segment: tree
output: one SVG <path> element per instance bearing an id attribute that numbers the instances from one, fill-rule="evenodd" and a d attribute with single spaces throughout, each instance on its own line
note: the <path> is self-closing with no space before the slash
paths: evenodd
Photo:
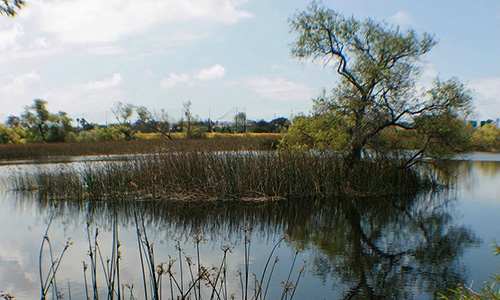
<path id="1" fill-rule="evenodd" d="M 130 119 L 132 116 L 134 112 L 135 107 L 133 104 L 129 103 L 124 103 L 119 101 L 115 103 L 113 107 L 111 109 L 112 113 L 114 114 L 117 121 L 120 125 L 128 124 L 130 123 Z"/>
<path id="2" fill-rule="evenodd" d="M 270 121 L 271 131 L 277 133 L 287 130 L 290 125 L 290 121 L 288 119 L 283 117 L 279 117 Z"/>
<path id="3" fill-rule="evenodd" d="M 12 17 L 16 15 L 18 10 L 22 8 L 25 4 L 25 0 L 0 0 L 0 15 L 3 14 Z"/>
<path id="4" fill-rule="evenodd" d="M 66 113 L 61 111 L 56 114 L 50 113 L 47 109 L 47 101 L 40 99 L 35 99 L 32 105 L 25 107 L 25 112 L 21 115 L 20 122 L 22 126 L 28 128 L 28 140 L 39 142 L 61 142 L 67 139 L 69 135 L 74 129 L 71 125 L 72 119 L 68 117 Z M 9 119 L 9 124 L 15 125 L 18 120 L 14 117 Z"/>
<path id="5" fill-rule="evenodd" d="M 190 137 L 191 131 L 192 114 L 191 109 L 191 101 L 186 101 L 188 102 L 183 103 L 184 116 L 186 117 L 187 125 L 187 131 L 186 133 L 187 137 Z"/>
<path id="6" fill-rule="evenodd" d="M 484 125 L 474 130 L 473 138 L 474 148 L 481 151 L 495 151 L 500 149 L 500 129 L 493 123 L 485 123 Z"/>
<path id="7" fill-rule="evenodd" d="M 119 125 L 115 127 L 125 135 L 125 140 L 132 140 L 136 132 L 133 130 L 131 125 L 130 120 L 136 108 L 133 104 L 130 103 L 116 102 L 111 109 L 113 114 L 114 114 L 116 119 Z"/>
<path id="8" fill-rule="evenodd" d="M 436 80 L 433 88 L 422 94 L 416 87 L 422 56 L 430 51 L 437 43 L 428 33 L 418 34 L 413 30 L 403 31 L 396 27 L 369 19 L 362 21 L 351 18 L 346 18 L 332 10 L 314 2 L 306 10 L 295 15 L 290 21 L 291 28 L 298 36 L 297 40 L 292 46 L 292 56 L 301 59 L 323 60 L 326 66 L 332 66 L 341 79 L 329 95 L 325 92 L 319 97 L 315 99 L 313 113 L 317 115 L 331 114 L 337 122 L 336 129 L 344 132 L 348 137 L 343 149 L 347 166 L 350 167 L 361 159 L 363 150 L 386 129 L 392 127 L 399 128 L 401 132 L 409 130 L 422 136 L 425 141 L 410 159 L 414 160 L 425 156 L 430 143 L 436 144 L 442 137 L 431 132 L 428 125 L 438 122 L 444 129 L 450 121 L 455 126 L 462 121 L 470 110 L 471 97 L 463 84 L 456 79 L 444 81 Z M 461 147 L 448 147 L 451 152 L 458 151 Z"/>
<path id="9" fill-rule="evenodd" d="M 312 148 L 321 150 L 330 149 L 340 150 L 345 147 L 347 139 L 346 134 L 343 130 L 339 130 L 340 126 L 340 121 L 335 119 L 332 114 L 323 114 L 310 117 L 304 116 L 298 116 L 293 121 L 293 125 L 289 128 L 287 133 L 280 142 L 281 146 L 285 148 L 292 149 L 305 150 L 308 148 Z"/>
<path id="10" fill-rule="evenodd" d="M 138 121 L 152 131 L 157 132 L 161 134 L 169 139 L 172 139 L 170 132 L 170 124 L 168 115 L 164 109 L 161 110 L 159 114 L 154 114 L 149 111 L 145 106 L 141 106 L 136 108 L 139 119 Z"/>
<path id="11" fill-rule="evenodd" d="M 234 117 L 235 129 L 235 133 L 245 133 L 246 131 L 247 117 L 245 112 L 238 112 Z"/>
<path id="12" fill-rule="evenodd" d="M 25 107 L 25 112 L 21 116 L 22 121 L 23 125 L 31 129 L 35 134 L 37 136 L 43 141 L 48 141 L 48 133 L 50 114 L 46 107 L 47 105 L 47 101 L 40 99 L 35 99 L 32 105 Z"/>
<path id="13" fill-rule="evenodd" d="M 20 138 L 20 137 L 15 130 L 10 127 L 6 125 L 0 124 L 0 144 L 5 144 L 10 143 L 14 144 L 19 142 Z"/>

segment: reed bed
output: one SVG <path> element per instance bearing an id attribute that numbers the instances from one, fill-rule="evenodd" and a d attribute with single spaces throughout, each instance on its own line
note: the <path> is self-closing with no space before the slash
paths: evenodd
<path id="1" fill-rule="evenodd" d="M 397 168 L 396 162 L 388 160 L 368 161 L 360 163 L 353 169 L 345 171 L 342 166 L 342 159 L 334 154 L 320 153 L 257 152 L 186 152 L 157 154 L 137 156 L 130 160 L 121 162 L 89 163 L 73 168 L 69 167 L 56 171 L 52 171 L 41 168 L 33 173 L 15 173 L 11 175 L 13 189 L 17 191 L 29 191 L 38 190 L 40 195 L 52 199 L 99 200 L 133 199 L 216 200 L 273 200 L 297 198 L 326 198 L 334 196 L 371 196 L 412 194 L 435 186 L 435 176 L 426 171 L 414 169 L 409 170 Z"/>

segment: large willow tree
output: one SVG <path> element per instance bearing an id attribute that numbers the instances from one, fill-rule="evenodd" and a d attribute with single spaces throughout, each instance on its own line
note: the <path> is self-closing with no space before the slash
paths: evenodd
<path id="1" fill-rule="evenodd" d="M 314 100 L 313 118 L 328 115 L 332 125 L 330 129 L 339 132 L 329 136 L 342 138 L 340 150 L 344 152 L 347 165 L 351 166 L 360 160 L 364 149 L 369 146 L 372 153 L 377 150 L 378 141 L 391 129 L 397 134 L 404 133 L 413 140 L 411 147 L 415 151 L 409 158 L 407 166 L 416 159 L 429 155 L 437 156 L 454 153 L 462 149 L 467 141 L 464 118 L 469 111 L 472 98 L 462 83 L 455 79 L 444 81 L 436 79 L 433 87 L 426 91 L 419 90 L 416 84 L 419 76 L 422 56 L 429 52 L 437 43 L 428 33 L 419 34 L 412 30 L 402 30 L 398 27 L 369 19 L 361 21 L 343 16 L 332 10 L 314 2 L 304 11 L 299 12 L 290 19 L 291 30 L 298 36 L 292 47 L 292 55 L 296 58 L 307 60 L 318 60 L 334 70 L 340 77 L 330 94 L 325 93 Z M 339 141 L 332 143 L 338 145 Z"/>

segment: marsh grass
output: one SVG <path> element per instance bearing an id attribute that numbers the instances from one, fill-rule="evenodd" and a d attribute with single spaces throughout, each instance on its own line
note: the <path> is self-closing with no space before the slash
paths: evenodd
<path id="1" fill-rule="evenodd" d="M 437 174 L 424 170 L 397 168 L 396 162 L 385 160 L 363 162 L 347 172 L 343 170 L 341 158 L 331 154 L 318 153 L 260 152 L 182 152 L 137 156 L 130 160 L 121 162 L 87 163 L 78 167 L 66 167 L 55 171 L 47 170 L 42 167 L 33 173 L 17 172 L 11 174 L 11 187 L 19 192 L 37 190 L 44 197 L 52 199 L 99 200 L 114 200 L 134 198 L 140 200 L 152 199 L 159 200 L 173 199 L 178 200 L 275 200 L 297 198 L 324 198 L 347 195 L 358 196 L 380 196 L 410 194 L 435 187 Z"/>
<path id="2" fill-rule="evenodd" d="M 249 150 L 268 150 L 276 148 L 280 135 L 274 134 L 261 134 L 233 135 L 215 134 L 210 136 L 212 138 L 198 139 L 174 138 L 173 140 L 157 139 L 146 139 L 127 141 L 112 141 L 85 143 L 40 143 L 18 144 L 10 144 L 0 145 L 0 161 L 7 163 L 11 160 L 43 159 L 63 157 L 101 155 L 142 154 L 173 152 L 198 151 L 226 151 Z"/>

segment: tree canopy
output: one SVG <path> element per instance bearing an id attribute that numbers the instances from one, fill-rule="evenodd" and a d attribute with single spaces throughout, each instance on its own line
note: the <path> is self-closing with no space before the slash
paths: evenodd
<path id="1" fill-rule="evenodd" d="M 27 129 L 25 134 L 28 141 L 39 142 L 62 142 L 69 139 L 74 130 L 71 124 L 72 120 L 67 114 L 66 112 L 60 111 L 56 114 L 52 113 L 47 110 L 47 101 L 40 99 L 35 99 L 32 105 L 25 107 L 25 111 L 20 118 L 12 116 L 9 119 L 8 124 L 12 127 L 17 127 L 16 123 L 18 123 Z"/>
<path id="2" fill-rule="evenodd" d="M 290 27 L 297 37 L 291 48 L 292 56 L 299 59 L 321 61 L 328 67 L 332 67 L 340 78 L 330 93 L 325 92 L 314 100 L 313 119 L 321 115 L 330 115 L 332 130 L 339 132 L 331 137 L 339 136 L 343 138 L 340 148 L 345 153 L 347 163 L 351 165 L 360 159 L 363 150 L 378 138 L 389 128 L 402 132 L 411 131 L 419 136 L 420 143 L 414 159 L 430 153 L 431 146 L 444 143 L 449 146 L 441 154 L 458 151 L 467 138 L 459 134 L 452 136 L 442 134 L 443 128 L 464 126 L 463 118 L 469 113 L 472 99 L 464 84 L 455 78 L 444 81 L 436 79 L 433 87 L 427 91 L 422 91 L 417 88 L 417 80 L 421 71 L 422 57 L 437 44 L 432 35 L 426 33 L 420 34 L 411 29 L 404 31 L 398 27 L 370 19 L 360 21 L 353 18 L 347 18 L 320 4 L 314 2 L 304 11 L 299 12 L 290 19 Z"/>

